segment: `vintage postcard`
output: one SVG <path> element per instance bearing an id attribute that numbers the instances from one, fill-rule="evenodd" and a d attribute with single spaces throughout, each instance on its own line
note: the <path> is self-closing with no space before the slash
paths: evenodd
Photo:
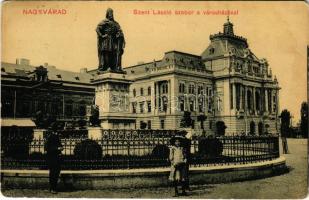
<path id="1" fill-rule="evenodd" d="M 253 1 L 247 2 L 233 1 L 12 1 L 3 1 L 1 19 L 1 191 L 2 197 L 99 198 L 157 198 L 230 199 L 286 199 L 306 198 L 308 192 L 307 171 L 308 106 L 307 100 L 308 50 L 308 3 L 301 1 Z"/>

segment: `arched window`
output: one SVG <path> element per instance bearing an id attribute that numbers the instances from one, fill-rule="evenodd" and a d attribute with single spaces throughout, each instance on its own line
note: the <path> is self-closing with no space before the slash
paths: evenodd
<path id="1" fill-rule="evenodd" d="M 250 123 L 250 134 L 253 135 L 255 134 L 255 124 L 252 120 Z"/>
<path id="2" fill-rule="evenodd" d="M 167 94 L 168 92 L 168 84 L 166 83 L 162 83 L 161 86 L 161 90 L 162 94 Z"/>
<path id="3" fill-rule="evenodd" d="M 260 122 L 258 124 L 258 134 L 261 135 L 263 134 L 263 124 L 264 123 Z"/>
<path id="4" fill-rule="evenodd" d="M 140 96 L 143 96 L 144 94 L 144 89 L 142 88 L 140 88 Z"/>
<path id="5" fill-rule="evenodd" d="M 209 54 L 214 54 L 215 50 L 214 48 L 210 48 L 209 50 Z"/>
<path id="6" fill-rule="evenodd" d="M 222 121 L 217 121 L 216 124 L 216 135 L 217 135 L 221 136 L 220 135 L 224 136 L 225 134 L 225 129 L 227 128 L 224 122 Z"/>

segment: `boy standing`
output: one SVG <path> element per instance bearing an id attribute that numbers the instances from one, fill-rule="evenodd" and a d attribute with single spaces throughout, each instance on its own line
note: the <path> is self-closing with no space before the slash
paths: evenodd
<path id="1" fill-rule="evenodd" d="M 169 180 L 172 181 L 175 189 L 175 197 L 179 196 L 178 187 L 180 184 L 182 188 L 182 195 L 186 195 L 185 187 L 185 183 L 186 163 L 187 161 L 184 149 L 181 145 L 182 141 L 184 141 L 184 137 L 177 136 L 171 139 L 171 143 L 172 147 L 170 149 L 170 153 L 169 157 L 171 164 L 171 170 Z"/>

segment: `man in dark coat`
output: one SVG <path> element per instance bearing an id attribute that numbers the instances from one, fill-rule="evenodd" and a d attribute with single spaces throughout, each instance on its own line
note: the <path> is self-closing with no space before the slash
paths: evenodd
<path id="1" fill-rule="evenodd" d="M 50 192 L 54 194 L 58 193 L 57 192 L 57 185 L 60 173 L 61 167 L 61 152 L 63 149 L 60 139 L 57 132 L 57 126 L 54 124 L 51 129 L 50 133 L 48 137 L 45 145 L 46 153 L 46 157 L 49 170 L 49 176 Z"/>
<path id="2" fill-rule="evenodd" d="M 185 189 L 190 190 L 189 181 L 189 168 L 191 161 L 191 145 L 192 135 L 186 131 L 182 131 L 179 133 L 185 137 L 183 143 L 184 150 L 187 158 L 187 161 L 185 167 L 185 172 L 186 170 L 185 177 L 185 181 L 184 185 Z"/>

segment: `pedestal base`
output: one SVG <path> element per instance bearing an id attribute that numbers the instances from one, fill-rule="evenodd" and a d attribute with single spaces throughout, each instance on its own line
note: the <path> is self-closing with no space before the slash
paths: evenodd
<path id="1" fill-rule="evenodd" d="M 130 129 L 135 128 L 135 117 L 130 111 L 129 89 L 130 85 L 133 81 L 129 80 L 126 76 L 126 73 L 121 71 L 112 72 L 110 71 L 104 71 L 103 73 L 98 75 L 96 79 L 91 82 L 96 85 L 95 103 L 99 108 L 99 118 L 101 121 L 101 127 L 104 129 Z"/>
<path id="2" fill-rule="evenodd" d="M 102 128 L 100 127 L 89 127 L 88 130 L 88 137 L 89 139 L 98 140 L 102 138 L 102 130 L 101 132 Z"/>

